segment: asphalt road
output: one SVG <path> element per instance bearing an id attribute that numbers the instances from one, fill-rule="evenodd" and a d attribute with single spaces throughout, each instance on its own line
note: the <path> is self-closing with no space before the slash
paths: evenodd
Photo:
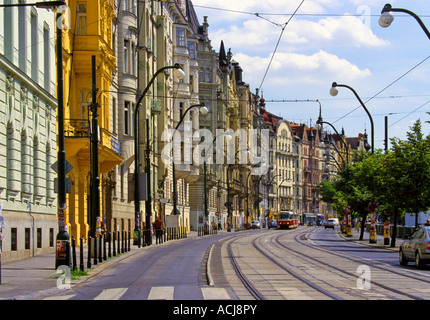
<path id="1" fill-rule="evenodd" d="M 151 247 L 117 263 L 98 274 L 60 294 L 48 297 L 45 299 L 62 300 L 118 300 L 182 300 L 231 299 L 235 297 L 225 289 L 210 288 L 207 281 L 206 272 L 206 258 L 211 245 L 221 239 L 223 235 L 204 237 L 169 243 L 164 245 Z"/>

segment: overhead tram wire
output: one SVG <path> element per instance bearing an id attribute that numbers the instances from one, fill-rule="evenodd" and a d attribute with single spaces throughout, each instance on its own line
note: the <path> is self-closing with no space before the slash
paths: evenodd
<path id="1" fill-rule="evenodd" d="M 258 13 L 247 11 L 243 11 L 223 8 L 207 6 L 193 4 L 194 7 L 204 9 L 235 13 L 239 14 L 259 16 L 259 17 L 264 16 L 289 16 L 293 13 L 274 13 L 266 12 Z M 344 17 L 342 16 L 351 17 L 380 17 L 380 14 L 371 14 L 365 15 L 367 14 L 333 13 L 297 13 L 294 15 L 299 16 L 322 17 Z M 398 14 L 400 15 L 395 15 L 395 17 L 408 17 L 405 15 Z M 422 17 L 430 17 L 430 15 L 419 15 Z"/>
<path id="2" fill-rule="evenodd" d="M 278 40 L 273 53 L 270 60 L 269 64 L 266 70 L 260 85 L 259 88 L 259 93 L 261 90 L 261 88 L 264 82 L 266 77 L 269 70 L 274 57 L 279 45 L 280 41 L 282 37 L 286 27 L 291 20 L 295 15 L 299 9 L 302 5 L 304 1 L 304 0 L 301 1 L 301 2 L 294 12 L 285 24 L 281 25 L 282 29 L 281 33 Z"/>
<path id="3" fill-rule="evenodd" d="M 368 99 L 364 102 L 365 104 L 370 101 L 372 100 L 384 91 L 393 85 L 404 77 L 422 64 L 430 58 L 430 56 L 427 56 L 426 58 L 421 61 L 413 67 L 399 77 L 384 88 L 370 98 Z M 362 107 L 360 106 L 362 105 L 358 106 L 346 114 L 335 121 L 334 120 L 333 124 L 341 120 L 356 110 Z"/>
<path id="4" fill-rule="evenodd" d="M 430 100 L 427 101 L 423 104 L 414 110 L 410 112 L 405 116 L 398 120 L 390 124 L 389 127 L 390 127 L 401 121 L 417 111 L 423 107 L 430 103 Z"/>

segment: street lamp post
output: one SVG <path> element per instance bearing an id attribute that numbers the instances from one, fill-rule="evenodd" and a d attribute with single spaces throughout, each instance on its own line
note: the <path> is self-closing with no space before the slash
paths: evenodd
<path id="1" fill-rule="evenodd" d="M 338 136 L 339 138 L 345 146 L 346 150 L 346 163 L 348 163 L 349 159 L 349 148 L 346 142 L 343 138 L 338 132 L 336 128 L 330 123 L 325 121 L 323 121 L 321 113 L 321 103 L 320 105 L 319 112 L 319 116 L 317 121 L 316 122 L 317 124 L 321 126 L 321 131 L 322 129 L 322 124 L 325 124 L 323 123 L 330 125 Z"/>
<path id="2" fill-rule="evenodd" d="M 227 219 L 229 223 L 230 221 L 230 228 L 232 225 L 232 220 L 231 222 L 232 217 L 231 206 L 230 185 L 230 180 L 229 176 L 230 168 L 232 163 L 229 163 L 227 167 L 227 198 L 228 208 L 227 206 L 228 213 L 228 217 Z M 235 162 L 236 157 L 239 152 L 247 150 L 248 155 L 249 153 L 249 152 L 248 148 L 244 149 L 237 150 L 233 158 Z M 232 231 L 230 230 L 228 229 L 228 231 Z"/>
<path id="3" fill-rule="evenodd" d="M 269 189 L 273 182 L 276 177 L 281 176 L 282 178 L 282 175 L 278 174 L 276 175 L 274 175 L 270 181 L 266 185 L 266 189 L 267 195 L 266 193 L 267 199 L 267 216 L 269 216 L 270 208 L 269 204 L 270 200 L 269 193 Z"/>
<path id="4" fill-rule="evenodd" d="M 176 183 L 175 162 L 175 151 L 174 153 L 175 144 L 173 144 L 172 164 L 173 182 L 173 214 L 176 215 L 178 211 L 177 206 L 177 188 Z M 204 103 L 202 101 L 202 103 L 194 105 L 192 105 L 185 110 L 177 124 L 174 131 L 174 135 L 176 133 L 179 127 L 189 110 L 190 110 L 197 107 L 199 108 L 201 114 L 203 115 L 207 114 L 208 110 Z"/>
<path id="5" fill-rule="evenodd" d="M 208 207 L 207 188 L 207 175 L 206 171 L 207 167 L 207 155 L 205 151 L 205 153 L 203 166 L 204 180 L 204 205 L 205 221 L 205 225 L 208 218 Z M 210 150 L 213 146 L 216 140 L 219 136 L 226 135 L 227 139 L 230 140 L 232 139 L 231 134 L 227 132 L 224 132 L 214 137 L 212 143 L 208 149 Z"/>
<path id="6" fill-rule="evenodd" d="M 287 182 L 291 182 L 291 179 L 283 178 L 283 179 L 278 186 L 277 190 L 277 194 L 278 210 L 278 214 L 281 208 L 282 209 L 280 205 L 281 200 L 280 197 L 280 193 L 279 193 L 281 186 L 282 188 L 282 184 L 285 180 Z M 282 179 L 282 176 L 281 177 Z"/>
<path id="7" fill-rule="evenodd" d="M 391 4 L 386 4 L 383 8 L 381 12 L 381 16 L 379 20 L 379 25 L 384 28 L 389 27 L 393 21 L 394 19 L 394 15 L 390 12 L 401 12 L 406 13 L 414 17 L 421 27 L 429 39 L 430 39 L 430 33 L 418 15 L 417 15 L 413 12 L 409 10 L 400 8 L 392 8 Z"/>
<path id="8" fill-rule="evenodd" d="M 371 126 L 371 136 L 372 146 L 371 144 L 372 153 L 374 153 L 374 126 L 373 119 L 370 113 L 366 107 L 362 100 L 354 89 L 348 85 L 340 84 L 333 82 L 330 91 L 330 95 L 335 96 L 338 94 L 338 89 L 337 91 L 336 87 L 343 87 L 347 88 L 352 91 L 366 112 L 370 120 Z"/>
<path id="9" fill-rule="evenodd" d="M 140 170 L 139 155 L 139 134 L 138 130 L 139 118 L 139 108 L 141 103 L 143 99 L 155 80 L 158 75 L 168 69 L 177 69 L 177 77 L 183 78 L 185 75 L 180 64 L 176 64 L 172 66 L 166 66 L 159 69 L 156 72 L 152 77 L 144 90 L 137 100 L 134 112 L 134 144 L 135 164 L 134 183 L 135 191 L 134 189 L 135 205 L 135 225 L 133 241 L 133 245 L 140 247 L 141 243 L 140 214 L 140 191 L 139 174 Z M 149 227 L 150 219 L 150 204 L 151 200 L 150 195 L 150 181 L 149 176 L 150 172 L 150 168 L 147 168 L 147 195 L 146 204 L 147 202 L 146 223 L 147 227 Z"/>

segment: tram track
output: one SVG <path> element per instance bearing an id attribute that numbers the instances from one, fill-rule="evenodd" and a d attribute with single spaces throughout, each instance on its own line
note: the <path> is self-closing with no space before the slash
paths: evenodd
<path id="1" fill-rule="evenodd" d="M 331 292 L 301 276 L 291 268 L 290 268 L 284 264 L 280 263 L 274 258 L 267 253 L 262 248 L 262 246 L 257 244 L 262 238 L 267 237 L 267 233 L 265 235 L 258 237 L 252 241 L 252 247 L 258 251 L 262 256 L 273 264 L 277 266 L 287 274 L 297 281 L 311 288 L 320 294 L 323 294 L 318 298 L 320 299 L 324 296 L 330 299 L 337 300 L 344 300 L 343 298 Z M 257 300 L 267 300 L 267 297 L 259 290 L 256 287 L 253 283 L 242 270 L 239 263 L 234 254 L 232 249 L 232 245 L 239 239 L 232 239 L 227 245 L 228 258 L 229 258 L 231 265 L 237 276 L 240 281 L 249 293 Z"/>
<path id="2" fill-rule="evenodd" d="M 275 238 L 276 244 L 289 251 L 297 256 L 304 257 L 314 262 L 320 266 L 323 265 L 346 275 L 353 277 L 358 278 L 356 273 L 350 272 L 331 263 L 326 262 L 316 258 L 309 254 L 304 253 L 303 250 L 294 249 L 286 245 L 280 241 L 280 238 L 287 236 L 284 234 Z M 363 265 L 363 260 L 358 259 L 321 248 L 317 246 L 312 246 L 308 244 L 304 243 L 303 235 L 310 232 L 307 231 L 294 235 L 295 242 L 300 244 L 310 249 L 336 256 L 358 264 Z M 372 279 L 371 283 L 389 292 L 394 293 L 398 295 L 407 297 L 414 300 L 426 300 L 421 297 L 386 285 L 378 281 Z M 368 261 L 367 265 L 376 268 L 383 270 L 383 271 L 409 278 L 414 280 L 423 281 L 430 283 L 430 281 L 424 279 L 409 275 L 387 268 L 381 266 L 376 263 L 372 263 Z"/>
<path id="3" fill-rule="evenodd" d="M 305 283 L 307 285 L 315 290 L 332 299 L 337 300 L 344 300 L 344 299 L 334 294 L 320 286 L 302 276 L 301 276 L 296 272 L 294 272 L 292 268 L 287 267 L 286 265 L 281 263 L 277 260 L 272 257 L 266 252 L 262 249 L 263 247 L 260 242 L 260 245 L 257 244 L 258 238 L 252 241 L 253 246 L 263 255 L 272 262 L 301 282 Z"/>
<path id="4" fill-rule="evenodd" d="M 230 241 L 227 246 L 228 256 L 230 260 L 231 264 L 239 279 L 251 295 L 257 300 L 267 300 L 265 296 L 259 291 L 242 271 L 236 258 L 232 250 L 232 244 L 233 242 L 239 240 L 237 239 Z"/>
<path id="5" fill-rule="evenodd" d="M 366 261 L 357 257 L 351 256 L 340 251 L 330 250 L 306 243 L 309 239 L 310 232 L 296 229 L 276 234 L 268 233 L 261 235 L 254 234 L 246 246 L 246 240 L 238 244 L 239 238 L 233 239 L 227 243 L 228 258 L 233 269 L 240 281 L 252 297 L 257 300 L 266 300 L 273 297 L 273 293 L 269 292 L 267 288 L 262 287 L 262 282 L 270 282 L 256 277 L 257 267 L 252 265 L 250 256 L 264 262 L 266 266 L 270 265 L 280 268 L 288 279 L 278 280 L 271 283 L 273 292 L 283 286 L 300 287 L 306 286 L 312 289 L 302 289 L 309 295 L 318 299 L 326 298 L 334 300 L 366 299 L 413 300 L 427 300 L 407 289 L 393 287 L 390 282 L 397 284 L 405 279 L 430 283 L 430 278 L 420 277 L 416 275 L 409 275 L 382 265 L 378 262 Z M 388 279 L 387 284 L 381 282 L 381 277 L 376 280 L 372 277 L 372 290 L 358 290 L 358 282 L 360 275 L 351 271 L 359 265 L 364 265 L 380 270 L 383 275 L 382 279 Z M 327 255 L 333 255 L 333 260 L 327 256 L 318 258 L 314 250 Z M 244 240 L 251 235 L 247 234 L 239 239 Z M 288 245 L 288 240 L 295 244 Z M 395 275 L 401 277 L 395 278 L 390 276 Z M 260 255 L 255 255 L 256 251 Z"/>
<path id="6" fill-rule="evenodd" d="M 379 262 L 374 262 L 368 261 L 368 265 L 378 269 L 402 276 L 410 279 L 428 283 L 430 284 L 430 276 L 428 276 L 428 279 L 423 278 L 422 274 L 419 276 L 409 274 L 399 271 L 384 266 Z M 353 257 L 353 256 L 347 254 L 341 253 L 338 251 L 334 252 L 317 246 L 312 246 L 308 244 L 303 241 L 302 235 L 298 236 L 295 236 L 295 240 L 305 246 L 314 249 L 312 250 L 317 250 L 346 259 L 359 263 L 362 263 L 363 261 Z"/>

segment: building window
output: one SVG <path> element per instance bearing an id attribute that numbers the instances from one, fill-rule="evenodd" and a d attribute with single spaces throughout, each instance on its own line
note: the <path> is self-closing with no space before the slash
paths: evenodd
<path id="1" fill-rule="evenodd" d="M 49 246 L 52 247 L 54 246 L 54 230 L 55 229 L 51 228 L 49 230 Z"/>
<path id="2" fill-rule="evenodd" d="M 129 11 L 127 12 L 135 13 L 136 8 L 135 5 L 134 0 L 124 0 L 123 5 L 124 3 L 124 11 Z"/>
<path id="3" fill-rule="evenodd" d="M 124 40 L 124 53 L 123 59 L 124 67 L 123 69 L 124 73 L 128 73 L 130 72 L 130 68 L 129 51 L 129 40 Z"/>
<path id="4" fill-rule="evenodd" d="M 42 248 L 42 228 L 37 228 L 37 248 Z"/>
<path id="5" fill-rule="evenodd" d="M 204 68 L 200 67 L 202 68 L 199 68 L 199 82 L 204 82 Z"/>
<path id="6" fill-rule="evenodd" d="M 30 249 L 30 228 L 25 228 L 25 248 L 26 250 Z"/>
<path id="7" fill-rule="evenodd" d="M 50 67 L 51 63 L 50 50 L 50 33 L 48 28 L 44 28 L 43 37 L 44 43 L 43 41 L 44 49 L 44 87 L 49 93 L 50 91 L 50 80 L 51 82 L 50 75 Z"/>
<path id="8" fill-rule="evenodd" d="M 17 228 L 11 228 L 11 251 L 17 251 Z"/>
<path id="9" fill-rule="evenodd" d="M 206 68 L 205 71 L 205 82 L 209 82 L 207 83 L 211 82 L 211 78 L 210 75 L 211 71 L 210 68 Z"/>
<path id="10" fill-rule="evenodd" d="M 132 75 L 136 75 L 137 74 L 136 71 L 135 53 L 135 47 L 134 43 L 131 43 L 130 61 L 131 65 L 130 66 L 130 72 Z"/>
<path id="11" fill-rule="evenodd" d="M 129 135 L 129 120 L 128 122 L 129 114 L 129 110 L 130 102 L 126 101 L 125 100 L 124 107 L 124 133 L 125 135 Z"/>
<path id="12" fill-rule="evenodd" d="M 180 27 L 176 28 L 176 45 L 179 46 L 186 46 L 186 36 L 185 29 L 183 28 L 178 28 Z"/>
<path id="13" fill-rule="evenodd" d="M 38 82 L 38 71 L 39 73 L 38 66 L 38 61 L 39 57 L 38 50 L 39 43 L 38 30 L 38 20 L 37 15 L 31 13 L 31 78 L 36 82 Z"/>
<path id="14" fill-rule="evenodd" d="M 90 127 L 89 118 L 89 111 L 90 113 L 89 107 L 91 103 L 90 100 L 92 98 L 91 91 L 81 91 L 80 94 L 80 102 L 81 106 L 80 115 L 80 129 L 85 129 Z"/>
<path id="15" fill-rule="evenodd" d="M 112 131 L 115 135 L 117 132 L 117 128 L 116 130 L 117 124 L 117 115 L 116 99 L 114 96 L 112 99 Z"/>
<path id="16" fill-rule="evenodd" d="M 197 57 L 195 47 L 195 43 L 190 41 L 187 45 L 188 45 L 189 54 L 191 59 L 196 59 Z"/>
<path id="17" fill-rule="evenodd" d="M 26 8 L 24 7 L 19 7 L 19 9 L 18 18 L 20 23 L 18 23 L 18 37 L 19 59 L 19 67 L 22 71 L 26 72 L 26 59 L 27 61 L 26 51 L 27 43 L 26 45 L 27 40 L 26 23 Z M 23 4 L 23 1 L 20 1 L 19 4 Z"/>
<path id="18" fill-rule="evenodd" d="M 86 35 L 87 33 L 87 20 L 86 7 L 86 3 L 78 3 L 77 6 L 77 34 L 80 35 Z"/>

